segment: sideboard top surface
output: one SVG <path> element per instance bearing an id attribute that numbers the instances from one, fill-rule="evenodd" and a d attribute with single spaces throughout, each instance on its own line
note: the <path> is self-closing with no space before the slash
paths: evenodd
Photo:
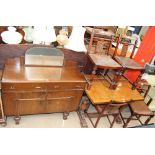
<path id="1" fill-rule="evenodd" d="M 63 67 L 50 67 L 26 66 L 22 63 L 21 58 L 16 58 L 12 59 L 8 59 L 5 65 L 5 66 L 2 79 L 2 83 L 29 83 L 34 82 L 38 83 L 43 82 L 81 82 L 85 82 L 85 80 L 83 76 L 80 72 L 79 68 L 77 66 L 76 62 L 72 61 L 68 61 L 66 60 Z"/>

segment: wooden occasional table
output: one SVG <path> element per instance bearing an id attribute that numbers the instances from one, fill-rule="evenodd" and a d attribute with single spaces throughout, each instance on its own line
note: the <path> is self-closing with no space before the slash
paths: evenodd
<path id="1" fill-rule="evenodd" d="M 109 104 L 113 101 L 114 102 L 127 102 L 132 100 L 133 101 L 139 101 L 144 100 L 144 98 L 135 88 L 133 91 L 132 86 L 127 80 L 123 80 L 119 81 L 117 88 L 114 90 L 108 88 L 108 84 L 107 81 L 103 80 L 94 80 L 91 85 L 90 89 L 85 89 L 87 96 L 91 102 L 94 106 L 101 105 L 105 105 Z M 120 118 L 118 118 L 117 122 L 120 123 Z M 83 109 L 84 111 L 87 109 Z M 84 105 L 84 102 L 83 103 Z"/>

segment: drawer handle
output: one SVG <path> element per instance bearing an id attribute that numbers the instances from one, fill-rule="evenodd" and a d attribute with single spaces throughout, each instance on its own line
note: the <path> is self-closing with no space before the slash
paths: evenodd
<path id="1" fill-rule="evenodd" d="M 11 86 L 10 89 L 15 89 L 14 86 Z"/>
<path id="2" fill-rule="evenodd" d="M 79 85 L 74 86 L 77 88 L 81 88 L 81 86 Z"/>
<path id="3" fill-rule="evenodd" d="M 59 85 L 55 85 L 54 88 L 60 88 L 60 86 Z"/>
<path id="4" fill-rule="evenodd" d="M 38 87 L 34 87 L 37 89 L 41 89 L 41 87 L 37 86 Z"/>

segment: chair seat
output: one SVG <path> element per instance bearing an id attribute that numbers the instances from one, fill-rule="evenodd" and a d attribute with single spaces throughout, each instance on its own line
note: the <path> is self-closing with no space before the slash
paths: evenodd
<path id="1" fill-rule="evenodd" d="M 132 102 L 130 105 L 131 109 L 135 114 L 140 115 L 146 115 L 147 116 L 154 115 L 154 114 L 148 107 L 144 101 L 135 101 L 137 102 Z"/>
<path id="2" fill-rule="evenodd" d="M 119 112 L 118 107 L 113 107 L 109 106 L 105 108 L 103 114 L 104 115 L 112 115 L 119 114 Z M 98 105 L 94 107 L 96 108 L 96 110 L 100 113 L 101 113 L 103 109 L 106 105 Z"/>
<path id="3" fill-rule="evenodd" d="M 110 69 L 108 68 L 113 69 L 120 69 L 121 67 L 121 65 L 120 65 L 115 61 L 110 57 L 112 56 L 107 55 L 105 55 L 101 54 L 103 55 L 99 54 L 89 54 L 89 56 L 91 60 L 97 67 L 97 68 Z"/>
<path id="4" fill-rule="evenodd" d="M 133 59 L 126 57 L 119 56 L 115 56 L 114 59 L 121 65 L 123 65 L 121 66 L 129 69 L 138 70 L 142 70 L 145 68 L 143 67 L 138 63 L 133 60 Z"/>

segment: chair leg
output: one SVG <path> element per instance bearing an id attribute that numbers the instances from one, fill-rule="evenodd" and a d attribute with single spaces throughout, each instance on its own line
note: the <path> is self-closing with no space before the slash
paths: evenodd
<path id="1" fill-rule="evenodd" d="M 120 116 L 122 120 L 124 126 L 125 122 L 124 119 L 121 112 L 120 111 Z"/>
<path id="2" fill-rule="evenodd" d="M 113 116 L 115 117 L 114 118 L 111 124 L 110 123 L 110 128 L 112 128 L 116 120 L 119 115 L 118 114 Z"/>
<path id="3" fill-rule="evenodd" d="M 102 115 L 102 113 L 100 113 L 98 118 L 97 119 L 96 123 L 95 124 L 94 128 L 96 128 L 98 124 L 100 119 L 101 119 Z"/>
<path id="4" fill-rule="evenodd" d="M 139 115 L 135 115 L 135 116 L 137 119 L 141 124 L 142 126 L 143 124 L 141 120 L 140 121 L 140 116 Z"/>
<path id="5" fill-rule="evenodd" d="M 150 116 L 149 117 L 145 122 L 144 124 L 148 124 L 150 120 L 155 116 L 152 115 Z"/>
<path id="6" fill-rule="evenodd" d="M 95 128 L 95 126 L 93 122 L 89 116 L 90 115 L 86 112 L 85 112 L 89 120 L 94 128 Z"/>
<path id="7" fill-rule="evenodd" d="M 111 124 L 111 122 L 109 116 L 107 114 L 107 118 L 110 124 Z"/>
<path id="8" fill-rule="evenodd" d="M 127 120 L 125 124 L 124 123 L 123 128 L 126 128 L 131 120 L 133 116 L 131 115 Z"/>
<path id="9" fill-rule="evenodd" d="M 109 69 L 106 69 L 105 73 L 104 74 L 105 77 L 109 71 Z"/>

